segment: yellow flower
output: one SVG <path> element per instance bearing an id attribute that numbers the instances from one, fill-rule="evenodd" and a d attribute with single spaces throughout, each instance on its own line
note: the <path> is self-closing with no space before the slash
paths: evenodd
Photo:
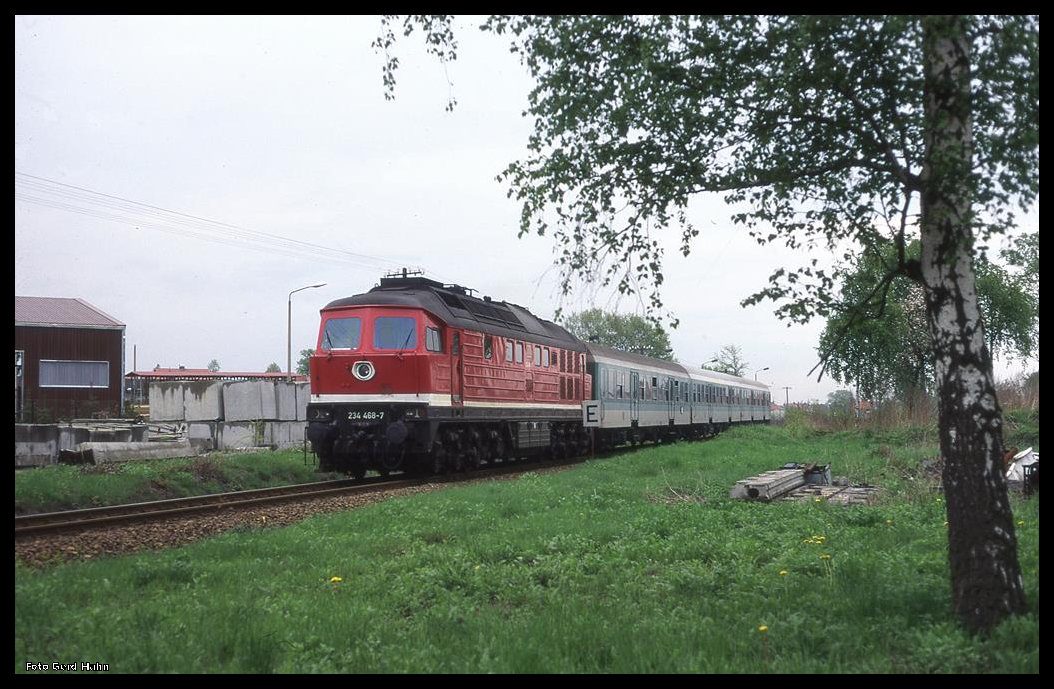
<path id="1" fill-rule="evenodd" d="M 819 556 L 821 560 L 828 560 L 832 557 L 828 554 L 823 554 Z"/>
<path id="2" fill-rule="evenodd" d="M 780 570 L 779 573 L 780 576 L 784 576 L 788 574 L 788 571 L 786 570 Z"/>
<path id="3" fill-rule="evenodd" d="M 1023 526 L 1025 522 L 1022 520 L 1018 520 L 1017 523 L 1018 526 Z"/>
<path id="4" fill-rule="evenodd" d="M 330 578 L 329 582 L 332 583 L 339 583 L 343 581 L 341 577 L 337 576 L 335 576 Z"/>
<path id="5" fill-rule="evenodd" d="M 892 520 L 890 519 L 885 520 L 885 522 L 887 525 L 891 525 L 892 524 Z"/>
<path id="6" fill-rule="evenodd" d="M 815 503 L 819 503 L 823 500 L 821 498 L 817 497 L 813 499 Z"/>
<path id="7" fill-rule="evenodd" d="M 761 625 L 757 628 L 759 632 L 764 633 L 768 631 L 768 627 L 765 625 Z"/>

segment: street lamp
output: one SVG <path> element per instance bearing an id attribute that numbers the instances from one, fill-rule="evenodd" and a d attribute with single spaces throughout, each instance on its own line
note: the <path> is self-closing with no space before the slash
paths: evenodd
<path id="1" fill-rule="evenodd" d="M 765 367 L 757 371 L 755 371 L 755 381 L 757 381 L 757 374 L 764 371 L 769 370 L 769 367 Z"/>
<path id="2" fill-rule="evenodd" d="M 303 290 L 325 286 L 326 282 L 307 286 L 294 290 L 289 293 L 288 302 L 287 338 L 287 381 L 292 382 L 291 363 L 291 300 L 292 294 Z"/>
<path id="3" fill-rule="evenodd" d="M 718 362 L 718 358 L 714 358 L 709 361 L 703 364 L 701 364 L 701 368 L 705 369 L 707 365 L 712 363 L 716 363 Z"/>

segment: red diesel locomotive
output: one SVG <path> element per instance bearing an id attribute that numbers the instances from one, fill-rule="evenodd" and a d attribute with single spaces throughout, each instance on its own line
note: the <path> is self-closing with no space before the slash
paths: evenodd
<path id="1" fill-rule="evenodd" d="M 472 296 L 467 288 L 407 275 L 385 278 L 369 292 L 329 303 L 321 311 L 321 325 L 315 354 L 310 359 L 311 400 L 307 409 L 307 435 L 324 471 L 343 471 L 361 478 L 370 469 L 385 473 L 395 470 L 435 472 L 473 468 L 493 459 L 537 455 L 559 457 L 586 452 L 590 444 L 581 422 L 582 400 L 591 398 L 592 380 L 587 371 L 585 345 L 557 324 L 539 319 L 517 305 Z"/>

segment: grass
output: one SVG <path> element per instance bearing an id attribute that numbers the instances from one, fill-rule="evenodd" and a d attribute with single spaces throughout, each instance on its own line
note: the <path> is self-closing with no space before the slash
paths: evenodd
<path id="1" fill-rule="evenodd" d="M 194 458 L 77 466 L 57 465 L 15 472 L 15 515 L 112 505 L 325 480 L 337 476 L 317 473 L 314 463 L 305 462 L 302 451 L 289 450 L 280 452 L 211 454 Z"/>
<path id="2" fill-rule="evenodd" d="M 1039 670 L 1039 497 L 1013 502 L 1030 613 L 1006 622 L 986 641 L 959 631 L 950 608 L 943 502 L 915 466 L 937 450 L 927 437 L 871 437 L 862 433 L 796 434 L 785 428 L 739 429 L 707 443 L 668 445 L 585 464 L 571 471 L 461 487 L 389 501 L 279 529 L 249 529 L 173 550 L 30 570 L 16 562 L 15 672 L 26 672 L 26 663 L 71 659 L 108 664 L 117 672 L 647 673 L 939 673 L 1032 672 Z M 748 503 L 727 499 L 734 481 L 789 461 L 831 462 L 833 473 L 890 487 L 888 500 L 876 506 L 844 508 L 821 503 Z"/>

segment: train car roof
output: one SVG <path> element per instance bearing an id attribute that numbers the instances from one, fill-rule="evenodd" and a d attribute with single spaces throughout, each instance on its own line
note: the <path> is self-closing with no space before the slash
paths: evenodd
<path id="1" fill-rule="evenodd" d="M 447 285 L 424 277 L 382 277 L 379 285 L 365 293 L 332 301 L 322 311 L 350 306 L 397 306 L 423 309 L 433 314 L 448 325 L 456 327 L 578 351 L 584 351 L 583 343 L 559 325 L 536 317 L 523 307 L 511 303 L 472 296 L 469 289 L 456 285 Z"/>
<path id="2" fill-rule="evenodd" d="M 598 362 L 622 365 L 643 370 L 649 370 L 688 377 L 688 372 L 684 366 L 676 362 L 658 359 L 635 353 L 621 351 L 594 343 L 585 343 L 588 355 Z"/>
<path id="3" fill-rule="evenodd" d="M 768 385 L 748 379 L 705 369 L 697 370 L 691 369 L 681 363 L 658 359 L 635 353 L 625 352 L 593 343 L 586 343 L 587 354 L 594 360 L 600 363 L 615 364 L 660 373 L 673 374 L 689 378 L 693 380 L 715 384 L 732 385 L 761 390 L 770 390 Z"/>
<path id="4" fill-rule="evenodd" d="M 768 391 L 771 387 L 760 382 L 732 375 L 705 369 L 701 369 L 697 371 L 693 370 L 689 372 L 689 376 L 693 380 L 726 385 L 738 385 L 744 387 L 760 390 Z"/>

